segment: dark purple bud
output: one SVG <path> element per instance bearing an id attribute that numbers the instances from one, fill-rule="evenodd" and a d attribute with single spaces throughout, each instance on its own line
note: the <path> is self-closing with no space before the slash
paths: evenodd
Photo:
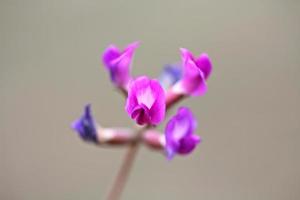
<path id="1" fill-rule="evenodd" d="M 85 106 L 84 112 L 82 116 L 79 119 L 72 123 L 72 127 L 79 135 L 83 140 L 96 143 L 98 142 L 97 137 L 97 131 L 95 122 L 91 113 L 91 107 L 89 104 Z"/>

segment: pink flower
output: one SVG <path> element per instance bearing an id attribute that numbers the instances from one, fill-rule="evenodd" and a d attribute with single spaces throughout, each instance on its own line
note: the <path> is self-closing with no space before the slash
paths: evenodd
<path id="1" fill-rule="evenodd" d="M 128 96 L 125 108 L 129 116 L 133 119 L 140 125 L 148 124 L 152 125 L 156 125 L 160 123 L 164 119 L 166 110 L 165 95 L 163 89 L 157 80 L 151 79 L 145 76 L 141 76 L 136 79 L 129 84 Z"/>
<path id="2" fill-rule="evenodd" d="M 207 90 L 206 80 L 208 79 L 212 70 L 212 65 L 210 60 L 207 54 L 203 53 L 197 58 L 195 58 L 189 50 L 182 48 L 181 51 L 181 55 L 183 70 L 183 74 L 182 78 L 179 82 L 174 85 L 173 90 L 175 93 L 196 96 L 205 94 Z"/>
<path id="3" fill-rule="evenodd" d="M 166 128 L 165 129 L 165 138 L 166 142 L 165 149 L 168 160 L 173 158 L 175 154 L 181 154 L 183 155 L 191 153 L 195 148 L 197 145 L 201 140 L 199 136 L 193 133 L 197 127 L 197 123 L 192 113 L 189 109 L 185 107 L 182 107 L 178 109 L 177 114 L 172 117 L 167 124 Z"/>
<path id="4" fill-rule="evenodd" d="M 128 83 L 129 82 L 131 78 L 130 74 L 131 68 L 132 59 L 134 54 L 135 49 L 138 47 L 138 42 L 136 42 L 129 44 L 123 51 L 119 50 L 115 45 L 110 45 L 104 52 L 102 56 L 102 59 L 103 63 L 110 74 L 111 80 L 117 87 L 126 88 Z"/>

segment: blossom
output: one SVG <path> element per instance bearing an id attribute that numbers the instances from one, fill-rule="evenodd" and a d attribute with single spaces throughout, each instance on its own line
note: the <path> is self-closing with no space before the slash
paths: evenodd
<path id="1" fill-rule="evenodd" d="M 128 83 L 129 82 L 131 78 L 130 73 L 131 69 L 131 65 L 135 49 L 138 47 L 138 42 L 136 42 L 129 44 L 123 51 L 119 50 L 119 48 L 114 45 L 110 45 L 104 52 L 102 56 L 102 61 L 106 68 L 109 72 L 110 73 L 111 81 L 118 87 L 126 88 Z"/>
<path id="2" fill-rule="evenodd" d="M 188 108 L 184 107 L 180 107 L 177 112 L 176 115 L 171 118 L 167 124 L 165 130 L 165 138 L 166 142 L 165 147 L 166 155 L 168 159 L 172 159 L 173 158 L 175 154 L 181 154 L 183 155 L 191 153 L 195 148 L 197 145 L 201 140 L 199 136 L 193 133 L 197 127 L 197 123 L 192 113 Z"/>
<path id="3" fill-rule="evenodd" d="M 165 66 L 164 66 L 163 70 L 159 78 L 160 83 L 165 90 L 167 90 L 177 82 L 181 79 L 182 73 L 181 66 L 176 64 L 169 64 Z"/>
<path id="4" fill-rule="evenodd" d="M 83 115 L 77 120 L 76 121 L 72 123 L 72 127 L 79 135 L 83 140 L 91 142 L 97 143 L 97 133 L 96 124 L 93 118 L 91 111 L 91 107 L 89 104 L 85 106 Z"/>
<path id="5" fill-rule="evenodd" d="M 205 53 L 201 54 L 198 58 L 195 58 L 189 50 L 182 48 L 181 51 L 181 56 L 183 69 L 183 73 L 182 78 L 173 88 L 173 90 L 177 93 L 183 93 L 183 94 L 196 96 L 205 94 L 207 90 L 206 80 L 207 80 L 211 73 L 212 69 L 212 65 L 210 60 L 207 54 Z"/>
<path id="6" fill-rule="evenodd" d="M 129 84 L 128 95 L 125 108 L 129 116 L 133 119 L 140 125 L 148 124 L 152 125 L 156 125 L 160 123 L 164 119 L 166 107 L 164 90 L 163 89 L 157 80 L 151 79 L 145 76 L 141 76 L 134 80 Z"/>

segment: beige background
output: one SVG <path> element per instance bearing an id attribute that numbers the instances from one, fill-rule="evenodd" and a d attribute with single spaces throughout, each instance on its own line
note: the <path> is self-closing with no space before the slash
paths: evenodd
<path id="1" fill-rule="evenodd" d="M 120 164 L 125 149 L 102 149 L 82 142 L 69 127 L 71 122 L 81 114 L 83 105 L 90 102 L 98 121 L 105 126 L 130 126 L 132 122 L 124 111 L 124 101 L 111 86 L 108 76 L 99 62 L 99 55 L 110 42 L 123 46 L 138 39 L 142 43 L 136 54 L 133 71 L 135 75 L 147 74 L 153 78 L 158 75 L 163 64 L 180 60 L 178 47 L 186 47 L 196 53 L 207 52 L 213 60 L 214 70 L 209 83 L 209 91 L 205 97 L 192 98 L 180 104 L 190 106 L 199 120 L 198 132 L 205 140 L 190 157 L 179 157 L 168 163 L 163 156 L 142 148 L 123 196 L 126 200 L 139 199 L 152 200 L 157 199 L 254 200 L 300 200 L 300 158 L 299 154 L 300 84 L 299 80 L 300 66 L 300 2 L 295 0 L 279 1 L 177 1 L 173 0 L 135 1 L 2 1 L 0 5 L 0 200 L 103 199 Z"/>

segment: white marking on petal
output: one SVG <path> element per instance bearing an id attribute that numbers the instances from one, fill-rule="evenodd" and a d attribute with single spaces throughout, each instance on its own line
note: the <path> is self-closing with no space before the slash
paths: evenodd
<path id="1" fill-rule="evenodd" d="M 173 131 L 174 139 L 179 140 L 184 137 L 187 132 L 187 131 L 189 128 L 189 121 L 186 119 L 182 119 L 182 121 L 178 121 L 175 123 Z"/>
<path id="2" fill-rule="evenodd" d="M 150 109 L 154 103 L 155 102 L 155 98 L 152 92 L 152 90 L 150 86 L 148 86 L 145 90 L 141 91 L 137 96 L 138 104 L 142 104 L 146 105 L 148 109 Z"/>

